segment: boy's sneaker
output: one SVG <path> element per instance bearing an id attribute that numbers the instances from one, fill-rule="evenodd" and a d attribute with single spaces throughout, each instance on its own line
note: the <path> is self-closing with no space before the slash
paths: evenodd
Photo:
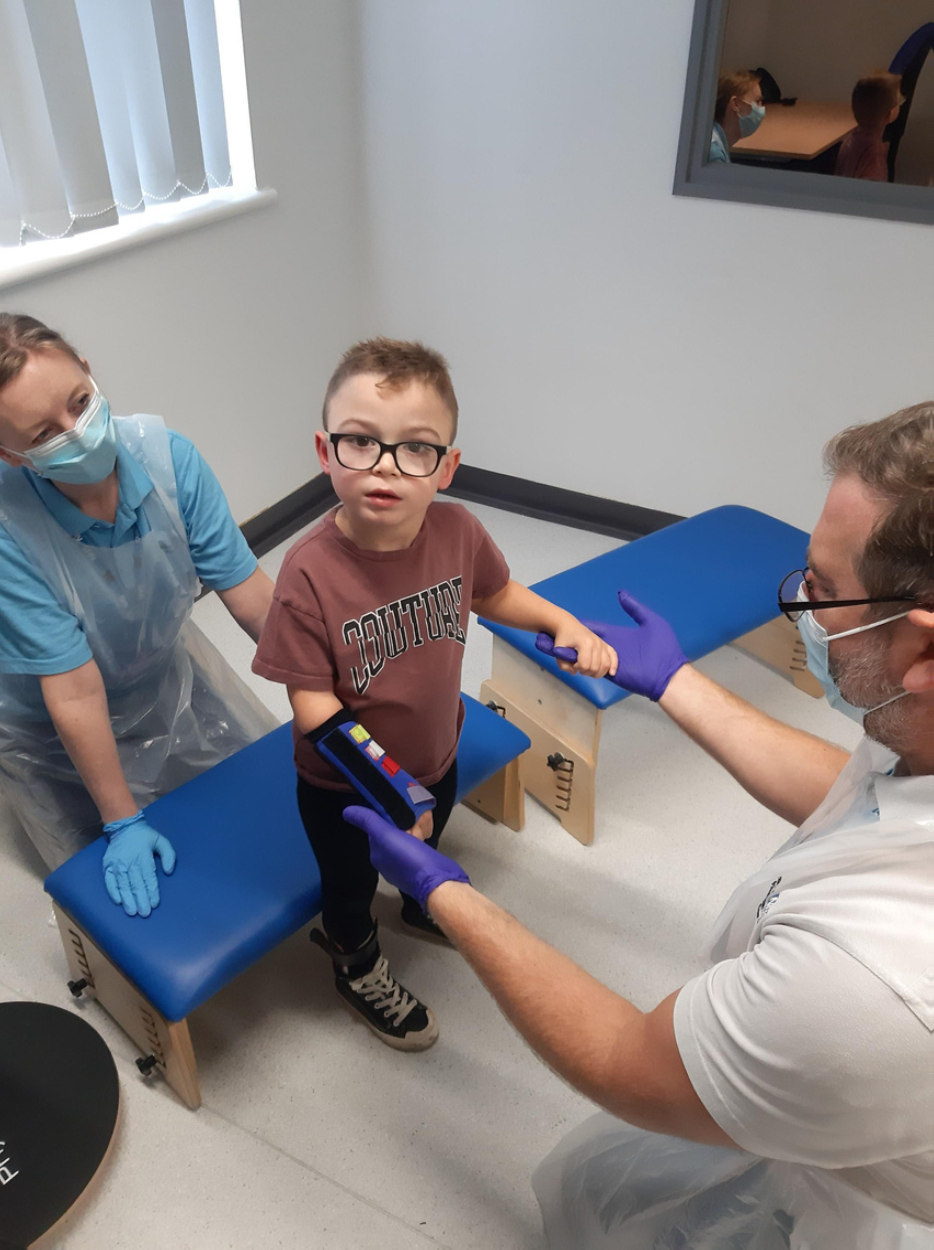
<path id="1" fill-rule="evenodd" d="M 394 979 L 385 956 L 381 953 L 378 940 L 378 928 L 375 923 L 368 941 L 355 952 L 343 952 L 320 930 L 312 929 L 308 935 L 312 943 L 322 947 L 330 956 L 333 962 L 337 991 L 351 1009 L 388 1045 L 399 1050 L 416 1051 L 427 1049 L 437 1039 L 439 1031 L 434 1014 Z"/>
<path id="2" fill-rule="evenodd" d="M 439 1031 L 434 1014 L 393 978 L 386 956 L 380 955 L 372 970 L 355 979 L 338 974 L 335 979 L 337 991 L 346 1002 L 384 1043 L 399 1050 L 416 1051 L 427 1049 L 436 1041 Z"/>
<path id="3" fill-rule="evenodd" d="M 414 899 L 410 900 L 404 897 L 401 913 L 403 924 L 419 936 L 431 938 L 449 947 L 453 945 L 448 937 L 432 918 L 424 912 Z"/>

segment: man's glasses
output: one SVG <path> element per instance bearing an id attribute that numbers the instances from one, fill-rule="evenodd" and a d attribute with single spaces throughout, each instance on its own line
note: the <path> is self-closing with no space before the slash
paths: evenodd
<path id="1" fill-rule="evenodd" d="M 786 576 L 780 585 L 778 592 L 778 608 L 791 622 L 797 622 L 805 611 L 812 611 L 818 609 L 889 603 L 918 603 L 914 596 L 896 596 L 877 598 L 822 600 L 798 600 L 797 595 L 801 586 L 806 580 L 808 569 L 797 569 Z"/>
<path id="2" fill-rule="evenodd" d="M 429 477 L 435 473 L 443 456 L 452 450 L 451 446 L 437 445 L 419 441 L 409 441 L 393 444 L 387 444 L 366 435 L 347 433 L 328 433 L 328 440 L 333 447 L 338 463 L 349 470 L 366 471 L 373 469 L 387 452 L 391 454 L 398 469 L 403 475 L 418 477 Z"/>

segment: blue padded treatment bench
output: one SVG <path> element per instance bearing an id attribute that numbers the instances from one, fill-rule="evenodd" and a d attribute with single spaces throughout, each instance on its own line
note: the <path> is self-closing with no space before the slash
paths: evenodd
<path id="1" fill-rule="evenodd" d="M 152 804 L 148 810 L 154 826 L 169 837 L 178 852 L 178 866 L 171 879 L 160 875 L 161 903 L 148 919 L 131 918 L 109 900 L 102 880 L 100 840 L 81 851 L 47 877 L 45 888 L 53 898 L 74 988 L 80 994 L 83 981 L 147 1056 L 152 1056 L 182 1100 L 194 1109 L 201 1101 L 186 1017 L 238 974 L 314 918 L 321 907 L 320 876 L 297 810 L 291 724 L 285 724 Z M 506 804 L 505 815 L 521 815 L 522 790 L 517 759 L 530 743 L 520 729 L 468 696 L 463 696 L 466 712 L 459 748 L 457 800 L 493 816 L 503 771 L 514 770 L 505 783 L 517 795 Z"/>
<path id="2" fill-rule="evenodd" d="M 806 563 L 807 533 L 746 506 L 723 506 L 683 520 L 535 584 L 532 590 L 581 617 L 622 625 L 633 624 L 618 606 L 617 589 L 624 588 L 671 623 L 688 658 L 693 660 L 733 641 L 791 675 L 797 684 L 815 696 L 821 691 L 806 672 L 803 647 L 794 626 L 777 612 L 777 588 L 783 576 Z M 494 702 L 531 737 L 533 745 L 522 766 L 526 788 L 559 818 L 567 830 L 584 843 L 592 842 L 594 827 L 594 784 L 602 712 L 629 695 L 610 681 L 566 673 L 535 648 L 535 635 L 482 620 L 494 635 L 492 678 L 482 686 L 481 699 Z"/>

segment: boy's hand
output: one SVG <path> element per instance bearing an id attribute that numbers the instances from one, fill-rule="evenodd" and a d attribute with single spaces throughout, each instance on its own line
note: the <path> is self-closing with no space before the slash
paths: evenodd
<path id="1" fill-rule="evenodd" d="M 569 616 L 568 621 L 560 626 L 554 637 L 553 654 L 560 668 L 567 672 L 575 672 L 597 678 L 615 675 L 617 668 L 617 654 L 611 646 L 581 622 Z M 569 654 L 562 655 L 562 651 L 576 653 L 576 660 Z"/>
<path id="2" fill-rule="evenodd" d="M 433 812 L 429 810 L 424 812 L 408 832 L 426 843 L 431 836 L 433 831 Z"/>

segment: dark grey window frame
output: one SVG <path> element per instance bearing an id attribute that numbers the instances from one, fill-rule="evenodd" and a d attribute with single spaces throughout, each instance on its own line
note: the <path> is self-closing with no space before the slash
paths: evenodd
<path id="1" fill-rule="evenodd" d="M 728 0 L 696 0 L 689 56 L 681 130 L 673 191 L 680 195 L 929 224 L 934 224 L 934 188 L 875 182 L 788 170 L 762 169 L 740 164 L 706 163 L 709 151 L 720 56 L 726 22 Z"/>

